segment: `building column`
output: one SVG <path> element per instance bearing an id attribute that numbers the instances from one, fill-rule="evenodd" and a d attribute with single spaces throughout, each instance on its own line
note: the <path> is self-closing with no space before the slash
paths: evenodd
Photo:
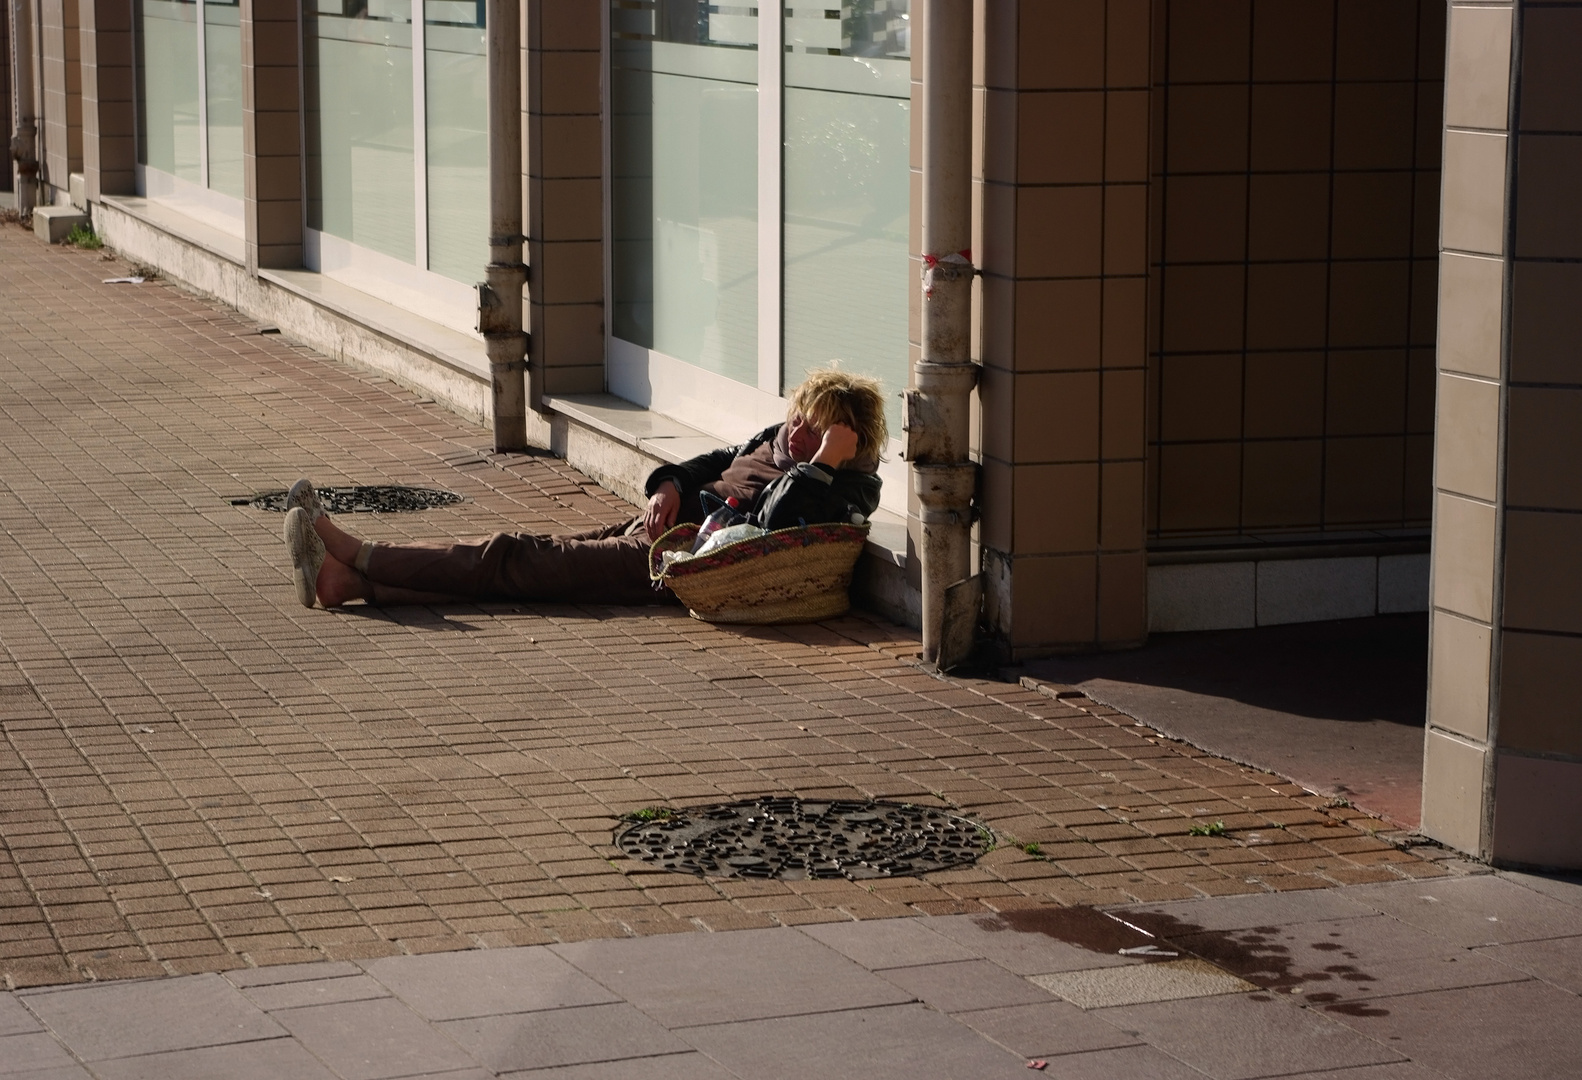
<path id="1" fill-rule="evenodd" d="M 529 406 L 538 410 L 545 395 L 603 392 L 604 388 L 604 199 L 601 79 L 604 4 L 597 0 L 527 0 L 525 85 L 526 135 L 524 146 L 529 251 Z"/>
<path id="2" fill-rule="evenodd" d="M 1505 864 L 1582 868 L 1582 356 L 1582 218 L 1575 209 L 1574 180 L 1582 171 L 1582 93 L 1574 59 L 1582 53 L 1582 9 L 1528 1 L 1511 4 L 1451 5 L 1447 56 L 1429 705 L 1425 752 L 1423 831 L 1456 848 Z"/>
<path id="3" fill-rule="evenodd" d="M 71 174 L 83 171 L 83 128 L 81 46 L 78 22 L 78 6 L 75 0 L 41 0 L 39 8 L 39 41 L 40 73 L 43 95 L 38 106 L 43 137 L 40 179 L 54 189 L 57 201 L 64 201 L 69 191 Z"/>
<path id="4" fill-rule="evenodd" d="M 1146 0 L 983 0 L 981 89 L 983 112 L 981 265 L 982 543 L 988 621 L 1013 658 L 1139 643 L 1146 637 L 1145 430 L 1151 4 Z"/>
<path id="5" fill-rule="evenodd" d="M 245 252 L 249 272 L 255 274 L 262 268 L 289 268 L 302 266 L 303 250 L 302 131 L 300 109 L 301 70 L 301 31 L 296 0 L 241 0 Z"/>
<path id="6" fill-rule="evenodd" d="M 121 0 L 79 0 L 78 15 L 81 42 L 83 161 L 87 199 L 92 203 L 105 194 L 135 194 L 135 170 L 136 162 L 133 46 L 130 5 Z"/>

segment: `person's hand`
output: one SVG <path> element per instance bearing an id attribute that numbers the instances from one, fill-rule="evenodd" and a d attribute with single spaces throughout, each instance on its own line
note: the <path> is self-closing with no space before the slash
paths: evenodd
<path id="1" fill-rule="evenodd" d="M 649 500 L 644 517 L 644 524 L 650 540 L 656 540 L 676 523 L 681 505 L 681 494 L 674 481 L 666 479 L 660 482 L 655 493 Z"/>
<path id="2" fill-rule="evenodd" d="M 859 437 L 855 430 L 843 424 L 834 424 L 824 432 L 819 449 L 811 459 L 811 463 L 825 466 L 834 469 L 838 469 L 855 457 L 859 443 Z"/>

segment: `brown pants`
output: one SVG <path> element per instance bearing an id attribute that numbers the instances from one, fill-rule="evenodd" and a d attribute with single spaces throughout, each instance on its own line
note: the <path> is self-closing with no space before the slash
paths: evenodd
<path id="1" fill-rule="evenodd" d="M 630 605 L 674 602 L 670 594 L 654 589 L 649 577 L 648 554 L 650 544 L 639 518 L 621 524 L 578 534 L 556 536 L 500 533 L 480 541 L 394 545 L 366 543 L 358 565 L 373 586 L 372 603 L 386 605 L 471 600 L 505 600 Z"/>

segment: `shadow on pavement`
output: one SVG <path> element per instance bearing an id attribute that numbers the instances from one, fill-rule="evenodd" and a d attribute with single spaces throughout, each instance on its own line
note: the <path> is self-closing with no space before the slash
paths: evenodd
<path id="1" fill-rule="evenodd" d="M 1365 809 L 1411 827 L 1419 823 L 1427 667 L 1427 616 L 1413 614 L 1240 630 L 1154 635 L 1144 648 L 1132 651 L 1030 661 L 1024 671 L 1040 678 L 1081 688 L 1088 696 L 1199 747 L 1283 775 L 1314 790 L 1345 797 Z"/>

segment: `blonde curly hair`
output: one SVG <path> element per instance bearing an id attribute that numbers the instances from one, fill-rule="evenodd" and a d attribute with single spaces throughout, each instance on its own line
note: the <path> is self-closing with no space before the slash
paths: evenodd
<path id="1" fill-rule="evenodd" d="M 878 460 L 888 441 L 882 386 L 876 378 L 845 372 L 833 366 L 811 370 L 790 396 L 787 414 L 788 422 L 799 415 L 822 431 L 838 423 L 851 428 L 858 434 L 857 459 Z"/>

